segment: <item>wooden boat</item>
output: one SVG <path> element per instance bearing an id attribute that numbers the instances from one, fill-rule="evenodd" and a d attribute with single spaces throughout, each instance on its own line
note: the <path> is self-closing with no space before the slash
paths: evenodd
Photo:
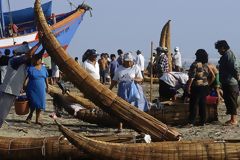
<path id="1" fill-rule="evenodd" d="M 117 127 L 119 123 L 118 119 L 115 118 L 111 116 L 107 113 L 98 108 L 92 109 L 79 109 L 75 107 L 72 107 L 72 101 L 67 98 L 67 97 L 57 93 L 53 93 L 55 94 L 51 94 L 55 105 L 62 108 L 66 111 L 71 115 L 81 120 L 89 123 L 96 124 L 102 126 Z M 153 108 L 147 112 L 147 113 L 161 121 L 169 125 L 175 126 L 178 125 L 185 125 L 188 123 L 189 111 L 189 107 L 187 103 L 174 103 L 171 105 L 164 105 L 163 108 Z M 210 123 L 210 122 L 219 120 L 218 119 L 217 106 L 217 104 L 209 104 L 207 105 L 206 114 L 206 122 Z"/>
<path id="2" fill-rule="evenodd" d="M 121 121 L 128 123 L 131 127 L 135 129 L 151 135 L 153 139 L 157 141 L 168 140 L 178 140 L 180 137 L 180 133 L 164 124 L 146 113 L 141 111 L 132 105 L 131 105 L 125 101 L 103 85 L 97 81 L 91 76 L 76 62 L 66 52 L 61 46 L 52 32 L 47 23 L 41 8 L 40 0 L 35 0 L 35 11 L 36 17 L 38 24 L 38 29 L 44 33 L 42 40 L 46 42 L 45 47 L 48 53 L 53 59 L 59 67 L 63 73 L 67 74 L 72 83 L 89 99 L 93 101 L 96 105 L 100 107 L 106 112 L 117 117 Z M 79 14 L 83 14 L 86 10 L 84 8 L 79 10 Z"/>
<path id="3" fill-rule="evenodd" d="M 54 159 L 78 159 L 86 157 L 88 157 L 89 156 L 69 143 L 67 139 L 62 136 L 49 137 L 37 138 L 25 138 L 1 137 L 0 135 L 0 159 L 3 160 L 7 159 L 8 160 L 18 160 L 23 159 L 21 160 Z M 90 135 L 86 136 L 97 140 L 98 140 L 117 143 L 136 143 L 137 138 L 138 140 L 138 134 L 137 136 L 129 134 L 127 135 L 100 134 L 102 135 Z"/>
<path id="4" fill-rule="evenodd" d="M 34 9 L 32 8 L 28 8 L 26 9 L 5 14 L 4 17 L 7 16 L 12 15 L 12 21 L 14 22 L 10 22 L 7 18 L 3 20 L 5 22 L 1 22 L 2 30 L 0 26 L 0 32 L 1 30 L 4 34 L 5 33 L 3 29 L 8 27 L 9 23 L 14 23 L 18 28 L 18 33 L 15 35 L 11 36 L 5 35 L 1 35 L 0 38 L 0 50 L 3 54 L 5 49 L 10 49 L 12 55 L 13 50 L 15 50 L 23 47 L 23 43 L 24 41 L 28 42 L 29 46 L 31 47 L 38 43 L 38 33 L 36 29 L 36 25 L 34 17 Z M 78 27 L 82 21 L 84 14 L 80 13 L 79 10 L 71 11 L 67 13 L 60 14 L 53 16 L 51 16 L 51 10 L 52 2 L 49 2 L 44 5 L 43 5 L 45 12 L 45 16 L 48 17 L 48 24 L 51 25 L 51 29 L 56 36 L 60 43 L 62 47 L 67 48 L 76 31 Z M 56 23 L 53 22 L 53 19 L 56 19 Z M 47 54 L 44 55 L 47 56 Z"/>
<path id="5" fill-rule="evenodd" d="M 170 141 L 150 143 L 126 144 L 121 144 L 104 142 L 91 139 L 83 136 L 74 132 L 59 124 L 58 124 L 60 130 L 67 139 L 74 145 L 85 152 L 90 154 L 96 157 L 100 157 L 102 159 L 108 159 L 121 160 L 125 159 L 130 160 L 142 159 L 147 160 L 184 160 L 204 160 L 215 159 L 219 160 L 234 159 L 240 159 L 240 141 L 224 141 L 216 142 L 212 140 L 198 141 Z"/>

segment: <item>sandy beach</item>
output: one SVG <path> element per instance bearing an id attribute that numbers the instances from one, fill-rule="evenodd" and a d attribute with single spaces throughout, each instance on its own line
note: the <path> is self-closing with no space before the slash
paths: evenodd
<path id="1" fill-rule="evenodd" d="M 0 130 L 0 136 L 15 137 L 40 137 L 57 136 L 61 135 L 57 127 L 52 118 L 49 116 L 53 111 L 52 97 L 49 95 L 47 95 L 47 106 L 46 111 L 42 115 L 42 120 L 44 124 L 43 126 L 37 125 L 35 123 L 35 115 L 33 116 L 32 123 L 30 124 L 25 123 L 25 118 L 26 120 L 27 115 L 22 115 L 20 116 L 15 113 L 14 107 L 12 107 L 11 111 L 7 118 L 7 123 L 4 123 L 3 127 Z M 240 126 L 225 126 L 224 123 L 230 117 L 225 114 L 225 107 L 222 102 L 218 107 L 218 117 L 219 121 L 208 124 L 204 126 L 195 126 L 190 128 L 185 126 L 170 126 L 176 128 L 182 135 L 184 140 L 190 140 L 213 139 L 221 140 L 224 139 L 239 139 Z M 116 134 L 117 128 L 107 128 L 99 127 L 94 124 L 90 124 L 76 119 L 64 112 L 61 118 L 58 118 L 58 121 L 64 125 L 77 132 L 83 132 L 89 134 Z M 149 99 L 149 83 L 144 82 L 143 87 L 146 95 Z M 154 97 L 158 97 L 158 85 L 155 84 L 153 87 L 153 93 Z M 117 134 L 127 134 L 125 133 L 133 134 L 136 132 L 131 129 L 124 129 L 122 133 Z M 77 89 L 72 86 L 70 90 L 77 91 Z M 116 89 L 113 90 L 116 92 Z"/>

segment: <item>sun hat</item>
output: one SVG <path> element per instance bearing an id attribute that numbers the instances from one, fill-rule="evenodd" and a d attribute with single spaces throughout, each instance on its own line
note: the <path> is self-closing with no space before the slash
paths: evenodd
<path id="1" fill-rule="evenodd" d="M 128 52 L 124 54 L 123 59 L 125 61 L 133 61 L 133 57 L 131 52 Z"/>

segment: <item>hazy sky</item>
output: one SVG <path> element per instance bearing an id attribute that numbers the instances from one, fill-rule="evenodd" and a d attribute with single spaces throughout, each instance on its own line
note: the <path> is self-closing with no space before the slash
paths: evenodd
<path id="1" fill-rule="evenodd" d="M 172 50 L 175 46 L 179 46 L 184 59 L 194 58 L 195 51 L 200 48 L 206 49 L 211 58 L 220 58 L 217 52 L 214 48 L 214 44 L 216 40 L 223 39 L 227 40 L 231 48 L 239 57 L 240 49 L 240 21 L 239 17 L 240 7 L 240 0 L 164 0 L 86 0 L 87 3 L 93 7 L 93 17 L 90 17 L 88 12 L 85 16 L 84 19 L 70 44 L 68 51 L 73 57 L 77 56 L 81 57 L 82 53 L 89 48 L 94 48 L 100 53 L 104 52 L 115 53 L 117 49 L 121 48 L 125 51 L 135 51 L 138 49 L 143 51 L 145 57 L 149 57 L 150 53 L 150 42 L 153 41 L 156 47 L 159 42 L 160 33 L 163 26 L 168 20 L 171 20 Z M 66 0 L 53 0 L 53 11 L 57 13 L 66 12 L 71 9 Z M 34 0 L 10 0 L 12 9 L 21 8 L 33 5 Z M 81 4 L 83 0 L 70 0 L 75 4 Z M 46 2 L 50 0 L 42 0 L 42 2 Z"/>

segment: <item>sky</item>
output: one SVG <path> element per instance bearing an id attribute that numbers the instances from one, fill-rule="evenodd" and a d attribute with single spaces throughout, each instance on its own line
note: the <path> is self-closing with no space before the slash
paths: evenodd
<path id="1" fill-rule="evenodd" d="M 160 35 L 162 28 L 167 21 L 171 19 L 171 41 L 172 51 L 175 46 L 180 47 L 183 61 L 192 60 L 197 49 L 202 48 L 208 52 L 211 60 L 216 61 L 220 56 L 214 48 L 214 43 L 218 40 L 226 39 L 231 48 L 239 58 L 240 56 L 240 20 L 239 16 L 240 12 L 240 0 L 181 0 L 85 0 L 93 9 L 92 13 L 93 17 L 87 12 L 84 19 L 73 38 L 68 49 L 68 53 L 73 57 L 77 56 L 81 58 L 82 54 L 89 48 L 94 48 L 100 53 L 106 52 L 112 54 L 116 54 L 117 49 L 123 49 L 124 52 L 141 50 L 147 60 L 150 56 L 151 49 L 150 44 L 152 40 L 156 48 L 159 43 Z M 53 0 L 53 12 L 57 13 L 68 12 L 71 8 L 67 0 Z M 12 10 L 33 6 L 34 0 L 10 0 Z M 84 0 L 69 0 L 76 5 L 81 4 Z M 43 3 L 50 0 L 42 0 Z"/>

